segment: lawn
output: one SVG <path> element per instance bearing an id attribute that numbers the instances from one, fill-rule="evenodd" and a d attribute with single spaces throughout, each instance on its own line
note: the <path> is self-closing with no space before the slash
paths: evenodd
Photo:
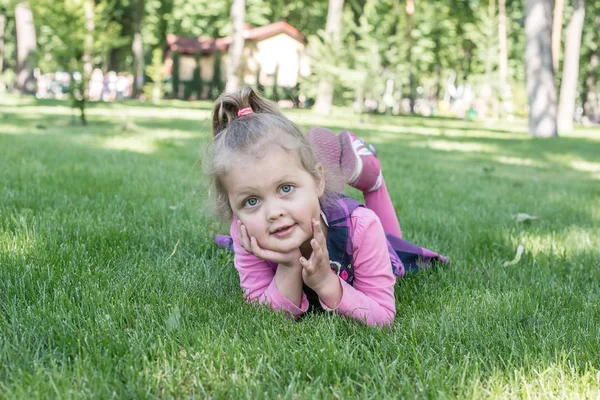
<path id="1" fill-rule="evenodd" d="M 244 305 L 231 255 L 213 244 L 214 231 L 227 231 L 227 224 L 212 217 L 205 199 L 208 186 L 202 175 L 202 154 L 210 138 L 210 104 L 177 102 L 155 106 L 132 103 L 91 105 L 86 129 L 74 124 L 68 103 L 10 97 L 0 100 L 0 398 L 276 398 L 517 398 L 578 397 L 598 398 L 600 381 L 600 129 L 579 128 L 575 133 L 553 140 L 536 140 L 526 134 L 526 121 L 484 123 L 438 118 L 368 116 L 361 118 L 341 108 L 327 119 L 300 110 L 285 112 L 305 129 L 314 124 L 351 129 L 376 146 L 406 239 L 449 256 L 453 264 L 408 276 L 396 285 L 397 316 L 391 329 L 377 330 L 335 315 L 313 314 L 295 322 L 267 310 Z M 522 212 L 539 219 L 520 222 L 513 217 Z M 521 259 L 509 265 L 521 244 L 524 250 Z"/>

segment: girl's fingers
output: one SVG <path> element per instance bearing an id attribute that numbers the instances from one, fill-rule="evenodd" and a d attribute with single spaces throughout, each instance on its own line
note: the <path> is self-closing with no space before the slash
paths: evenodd
<path id="1" fill-rule="evenodd" d="M 311 257 L 311 261 L 316 265 L 318 265 L 322 262 L 323 258 L 323 252 L 322 248 L 319 243 L 316 239 L 312 239 L 311 242 L 311 246 L 313 250 L 313 253 Z"/>
<path id="2" fill-rule="evenodd" d="M 236 225 L 237 229 L 238 237 L 240 244 L 245 250 L 248 250 L 245 245 L 244 240 L 243 234 L 241 228 L 241 222 L 238 220 Z"/>
<path id="3" fill-rule="evenodd" d="M 252 253 L 253 254 L 260 258 L 262 258 L 264 259 L 263 251 L 262 250 L 259 246 L 255 237 L 253 236 L 251 237 L 250 238 L 250 246 Z"/>
<path id="4" fill-rule="evenodd" d="M 310 261 L 312 260 L 307 260 L 303 257 L 301 257 L 300 260 L 301 265 L 305 271 L 309 274 L 312 274 L 314 271 L 314 263 Z"/>
<path id="5" fill-rule="evenodd" d="M 322 236 L 322 231 L 320 226 L 320 222 L 314 219 L 312 219 L 313 236 L 316 238 L 319 236 Z"/>
<path id="6" fill-rule="evenodd" d="M 320 221 L 313 219 L 313 236 L 317 241 L 322 248 L 326 248 L 326 241 L 321 225 Z"/>
<path id="7" fill-rule="evenodd" d="M 310 275 L 315 272 L 319 264 L 319 260 L 322 259 L 320 248 L 318 244 L 315 239 L 312 239 L 310 243 L 313 250 L 311 257 L 307 260 L 303 257 L 300 258 L 301 265 L 306 273 Z"/>
<path id="8" fill-rule="evenodd" d="M 238 235 L 240 239 L 240 243 L 245 250 L 249 252 L 251 252 L 250 242 L 247 231 L 245 227 L 241 222 L 242 221 L 238 221 Z"/>

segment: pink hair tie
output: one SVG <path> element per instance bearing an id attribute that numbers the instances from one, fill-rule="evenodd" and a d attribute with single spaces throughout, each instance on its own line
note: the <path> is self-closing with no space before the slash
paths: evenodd
<path id="1" fill-rule="evenodd" d="M 240 109 L 237 114 L 238 116 L 239 117 L 247 115 L 252 114 L 253 111 L 252 110 L 250 107 L 247 107 Z"/>

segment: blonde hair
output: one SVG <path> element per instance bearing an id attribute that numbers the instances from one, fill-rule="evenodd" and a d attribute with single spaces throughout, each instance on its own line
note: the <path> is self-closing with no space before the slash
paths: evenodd
<path id="1" fill-rule="evenodd" d="M 210 194 L 213 198 L 216 214 L 227 219 L 231 219 L 233 214 L 228 199 L 228 195 L 222 183 L 221 179 L 229 170 L 235 159 L 242 155 L 252 155 L 260 158 L 265 156 L 266 144 L 277 144 L 287 151 L 293 151 L 297 156 L 303 168 L 318 182 L 325 178 L 325 193 L 320 200 L 328 202 L 332 192 L 328 189 L 322 165 L 318 164 L 312 146 L 297 126 L 282 114 L 274 103 L 266 99 L 249 87 L 244 87 L 241 91 L 222 94 L 215 102 L 212 113 L 213 140 L 211 153 L 204 172 L 211 178 L 212 182 Z M 238 112 L 248 106 L 253 113 L 238 116 Z"/>

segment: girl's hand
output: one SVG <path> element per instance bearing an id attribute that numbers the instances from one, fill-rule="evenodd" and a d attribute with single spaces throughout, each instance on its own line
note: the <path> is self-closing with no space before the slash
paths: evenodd
<path id="1" fill-rule="evenodd" d="M 314 219 L 312 220 L 313 238 L 310 243 L 313 251 L 311 257 L 307 260 L 303 257 L 300 258 L 300 263 L 303 268 L 302 275 L 304 283 L 310 287 L 318 293 L 322 286 L 328 282 L 327 278 L 333 275 L 330 268 L 329 256 L 326 243 L 326 239 L 321 228 L 320 222 Z"/>
<path id="2" fill-rule="evenodd" d="M 241 246 L 248 252 L 263 260 L 273 262 L 282 265 L 291 267 L 298 264 L 301 254 L 299 249 L 296 249 L 290 252 L 286 253 L 279 252 L 261 248 L 254 236 L 249 236 L 246 227 L 238 219 L 237 224 L 238 236 Z"/>

